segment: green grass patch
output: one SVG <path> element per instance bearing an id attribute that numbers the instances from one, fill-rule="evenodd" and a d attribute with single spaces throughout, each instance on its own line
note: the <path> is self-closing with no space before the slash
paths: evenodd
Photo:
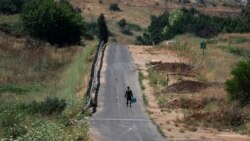
<path id="1" fill-rule="evenodd" d="M 232 54 L 236 56 L 245 57 L 250 57 L 250 50 L 246 49 L 239 48 L 234 46 L 228 46 L 230 47 L 226 47 L 225 50 L 227 52 Z"/>
<path id="2" fill-rule="evenodd" d="M 156 85 L 162 85 L 160 86 L 166 87 L 168 85 L 168 81 L 167 74 L 166 72 L 159 72 L 152 69 L 148 69 L 149 77 L 150 81 L 150 85 L 154 87 L 158 86 Z"/>
<path id="3" fill-rule="evenodd" d="M 6 93 L 6 92 L 18 94 L 24 94 L 26 93 L 33 92 L 41 90 L 42 87 L 38 85 L 28 85 L 24 86 L 18 85 L 0 85 L 0 93 Z"/>
<path id="4" fill-rule="evenodd" d="M 19 15 L 4 15 L 0 14 L 0 31 L 3 31 L 4 33 L 16 36 L 20 36 L 24 34 L 24 30 L 21 22 L 19 18 Z"/>
<path id="5" fill-rule="evenodd" d="M 143 101 L 146 106 L 148 106 L 149 102 L 145 94 L 143 94 Z"/>
<path id="6" fill-rule="evenodd" d="M 83 81 L 84 75 L 85 77 L 89 69 L 92 62 L 92 59 L 94 55 L 96 47 L 95 46 L 97 45 L 91 45 L 89 46 L 84 48 L 75 59 L 74 61 L 62 75 L 62 82 L 56 90 L 56 95 L 67 100 L 69 102 L 73 104 L 76 101 L 78 101 L 78 99 L 75 94 L 77 86 L 78 87 L 80 87 Z"/>
<path id="7" fill-rule="evenodd" d="M 84 94 L 79 95 L 79 90 L 89 73 L 97 44 L 97 42 L 92 42 L 83 48 L 79 48 L 71 63 L 63 67 L 61 71 L 58 71 L 59 78 L 57 85 L 47 86 L 40 91 L 34 86 L 0 86 L 2 92 L 33 92 L 28 95 L 16 95 L 14 98 L 4 93 L 1 97 L 0 113 L 0 138 L 6 138 L 6 140 L 59 140 L 88 140 L 88 123 L 85 117 L 88 116 L 86 112 L 82 113 Z M 47 84 L 51 84 L 50 80 L 48 80 Z M 74 121 L 73 125 L 70 121 Z M 49 72 L 48 75 L 52 75 Z"/>
<path id="8" fill-rule="evenodd" d="M 145 79 L 145 77 L 142 72 L 139 72 L 139 82 L 141 86 L 141 89 L 144 90 L 145 88 L 144 84 L 143 83 L 143 79 Z"/>
<path id="9" fill-rule="evenodd" d="M 250 41 L 250 39 L 243 37 L 239 37 L 235 39 L 234 42 L 240 44 L 241 43 L 245 43 Z"/>
<path id="10" fill-rule="evenodd" d="M 19 21 L 19 16 L 21 15 L 18 14 L 14 15 L 10 15 L 0 14 L 0 24 L 7 23 L 15 23 Z"/>
<path id="11" fill-rule="evenodd" d="M 134 31 L 139 32 L 143 30 L 139 25 L 131 23 L 127 23 L 127 26 L 126 24 L 127 29 Z"/>

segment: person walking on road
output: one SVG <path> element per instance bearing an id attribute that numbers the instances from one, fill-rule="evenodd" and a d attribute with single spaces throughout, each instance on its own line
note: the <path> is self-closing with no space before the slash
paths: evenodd
<path id="1" fill-rule="evenodd" d="M 133 96 L 133 95 L 132 91 L 131 91 L 129 86 L 128 85 L 125 95 L 126 100 L 127 98 L 127 104 L 126 102 L 128 108 L 128 104 L 130 103 L 130 107 L 131 107 Z"/>

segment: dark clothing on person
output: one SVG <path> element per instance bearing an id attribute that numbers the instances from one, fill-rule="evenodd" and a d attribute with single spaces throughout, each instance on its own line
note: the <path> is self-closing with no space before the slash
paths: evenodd
<path id="1" fill-rule="evenodd" d="M 132 91 L 129 89 L 128 89 L 125 94 L 125 96 L 127 99 L 127 107 L 129 102 L 130 103 L 130 107 L 131 107 L 133 95 Z"/>

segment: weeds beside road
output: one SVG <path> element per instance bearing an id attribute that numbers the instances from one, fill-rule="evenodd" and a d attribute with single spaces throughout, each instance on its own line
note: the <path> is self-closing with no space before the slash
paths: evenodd
<path id="1" fill-rule="evenodd" d="M 85 47 L 76 46 L 72 47 L 59 49 L 52 46 L 45 45 L 39 48 L 39 44 L 32 45 L 26 43 L 27 39 L 23 38 L 18 39 L 1 33 L 0 38 L 0 66 L 1 64 L 0 74 L 1 78 L 0 83 L 0 104 L 0 138 L 3 139 L 34 140 L 38 139 L 49 140 L 88 140 L 88 123 L 86 119 L 88 117 L 88 113 L 80 114 L 82 112 L 83 100 L 86 90 L 88 82 L 91 62 L 93 58 L 97 43 L 95 42 L 88 42 Z M 35 46 L 28 49 L 27 45 Z M 47 97 L 54 98 L 50 100 L 46 100 Z M 10 54 L 20 54 L 15 56 Z M 43 106 L 45 111 L 41 111 Z M 27 106 L 30 108 L 25 108 Z"/>

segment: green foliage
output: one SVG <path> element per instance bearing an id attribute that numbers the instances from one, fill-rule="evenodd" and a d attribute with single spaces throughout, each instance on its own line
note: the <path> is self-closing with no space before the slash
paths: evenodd
<path id="1" fill-rule="evenodd" d="M 54 113 L 60 113 L 65 109 L 66 105 L 67 105 L 65 100 L 63 99 L 59 100 L 58 98 L 53 98 L 47 97 L 44 101 L 40 102 L 34 101 L 31 103 L 27 105 L 23 105 L 23 106 L 28 112 L 33 114 L 38 113 L 40 113 L 44 115 L 50 115 Z"/>
<path id="2" fill-rule="evenodd" d="M 7 34 L 13 35 L 16 36 L 20 36 L 24 34 L 24 30 L 22 24 L 18 22 L 19 23 L 12 23 L 10 24 L 6 23 L 0 24 L 0 30 Z"/>
<path id="3" fill-rule="evenodd" d="M 131 30 L 136 31 L 137 31 L 137 32 L 142 30 L 141 27 L 135 24 L 129 23 L 123 18 L 124 19 L 119 20 L 117 23 L 117 24 L 120 28 L 121 32 L 126 35 L 133 35 L 133 31 L 132 33 Z"/>
<path id="4" fill-rule="evenodd" d="M 85 38 L 90 39 L 94 39 L 94 36 L 98 36 L 98 24 L 95 22 L 89 22 L 91 23 L 86 23 L 86 29 Z"/>
<path id="5" fill-rule="evenodd" d="M 125 28 L 126 24 L 127 26 L 127 22 L 124 18 L 120 20 L 116 23 L 118 24 L 120 28 Z"/>
<path id="6" fill-rule="evenodd" d="M 232 71 L 231 73 L 233 77 L 232 79 L 226 81 L 226 86 L 225 88 L 228 93 L 229 98 L 232 100 L 239 100 L 242 105 L 246 105 L 250 103 L 250 66 L 250 59 L 246 59 L 248 60 L 240 61 Z"/>
<path id="7" fill-rule="evenodd" d="M 19 125 L 13 124 L 15 125 L 5 128 L 5 134 L 6 136 L 10 136 L 14 139 L 16 139 L 21 136 L 26 134 L 27 133 L 27 129 L 24 127 Z"/>
<path id="8" fill-rule="evenodd" d="M 199 13 L 194 9 L 188 9 L 182 8 L 181 10 L 177 10 L 169 14 L 165 13 L 157 17 L 156 16 L 152 16 L 151 21 L 151 23 L 147 31 L 142 35 L 144 36 L 137 37 L 137 44 L 145 44 L 147 45 L 160 43 L 161 41 L 172 38 L 176 35 L 181 34 L 187 32 L 195 33 L 197 35 L 204 38 L 209 38 L 219 33 L 220 32 L 225 32 L 229 33 L 236 32 L 240 33 L 245 32 L 249 32 L 250 30 L 250 26 L 246 21 L 242 20 L 239 18 L 234 18 L 228 17 L 224 18 L 220 17 L 209 16 Z"/>
<path id="9" fill-rule="evenodd" d="M 250 39 L 242 37 L 239 37 L 235 39 L 234 42 L 237 43 L 243 43 L 250 42 Z"/>
<path id="10" fill-rule="evenodd" d="M 23 13 L 21 17 L 26 31 L 32 36 L 49 42 L 52 44 L 64 45 L 67 44 L 72 44 L 80 42 L 82 36 L 84 32 L 84 23 L 82 18 L 80 14 L 74 10 L 72 6 L 69 3 L 65 2 L 56 2 L 53 0 L 32 0 L 26 5 Z"/>
<path id="11" fill-rule="evenodd" d="M 142 27 L 139 26 L 139 25 L 131 23 L 127 23 L 127 29 L 134 31 L 138 31 L 136 32 L 142 31 Z"/>
<path id="12" fill-rule="evenodd" d="M 110 3 L 109 10 L 112 11 L 121 11 L 121 9 L 120 9 L 118 4 L 116 3 L 112 3 L 111 5 Z"/>
<path id="13" fill-rule="evenodd" d="M 13 15 L 8 15 L 0 14 L 0 31 L 5 32 L 3 33 L 9 34 L 14 36 L 19 37 L 23 35 L 25 35 L 25 34 L 22 23 L 21 22 L 19 18 L 19 14 Z"/>
<path id="14" fill-rule="evenodd" d="M 143 35 L 143 37 L 145 41 L 146 45 L 148 43 L 158 43 L 166 38 L 170 38 L 165 36 L 167 35 L 166 34 L 162 34 L 164 27 L 169 25 L 169 23 L 168 19 L 169 15 L 168 13 L 165 13 L 159 16 L 160 17 L 152 16 L 151 19 L 151 23 L 149 27 L 148 28 L 148 32 Z M 150 37 L 147 37 L 148 36 Z"/>
<path id="15" fill-rule="evenodd" d="M 237 56 L 248 57 L 250 57 L 250 50 L 246 49 L 239 48 L 239 47 L 230 46 L 225 49 L 228 53 L 231 53 Z"/>
<path id="16" fill-rule="evenodd" d="M 144 90 L 145 88 L 144 84 L 143 83 L 143 79 L 145 79 L 145 77 L 141 71 L 139 71 L 139 77 L 138 75 L 139 79 L 138 77 L 139 81 L 140 85 L 141 85 L 141 89 Z"/>
<path id="17" fill-rule="evenodd" d="M 0 93 L 4 93 L 6 92 L 18 94 L 22 94 L 31 92 L 35 91 L 39 91 L 41 88 L 40 86 L 36 85 L 19 86 L 17 85 L 0 85 Z"/>
<path id="18" fill-rule="evenodd" d="M 104 43 L 107 43 L 108 41 L 109 33 L 108 28 L 106 24 L 105 18 L 103 14 L 101 14 L 98 19 L 98 25 L 99 35 L 99 39 L 100 41 L 104 41 Z"/>
<path id="19" fill-rule="evenodd" d="M 11 14 L 20 13 L 22 9 L 23 6 L 27 0 L 0 0 L 0 14 L 1 12 L 7 14 Z"/>
<path id="20" fill-rule="evenodd" d="M 242 20 L 244 20 L 249 23 L 250 21 L 250 5 L 249 4 L 244 8 L 243 8 L 241 12 L 241 16 Z M 249 3 L 249 2 L 248 1 L 248 3 Z"/>
<path id="21" fill-rule="evenodd" d="M 148 106 L 149 102 L 145 94 L 143 94 L 143 101 L 146 106 Z"/>

